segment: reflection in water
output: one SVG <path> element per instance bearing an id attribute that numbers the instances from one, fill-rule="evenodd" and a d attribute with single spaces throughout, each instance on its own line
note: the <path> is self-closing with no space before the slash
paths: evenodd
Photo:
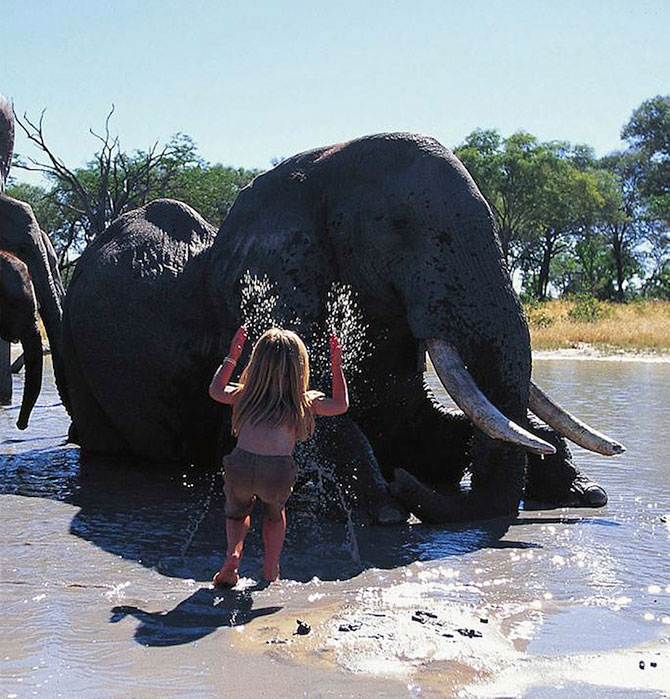
<path id="1" fill-rule="evenodd" d="M 35 450 L 3 458 L 0 492 L 59 500 L 80 508 L 70 523 L 70 532 L 112 554 L 136 561 L 167 576 L 208 580 L 218 567 L 225 548 L 224 507 L 220 485 L 213 485 L 211 474 L 153 469 L 140 469 L 111 458 L 82 457 L 80 466 L 78 449 L 63 448 L 48 450 Z M 481 547 L 494 545 L 506 532 L 512 520 L 508 517 L 481 523 L 477 526 L 431 527 L 402 526 L 386 528 L 371 527 L 363 523 L 356 525 L 357 557 L 352 557 L 346 523 L 335 519 L 316 517 L 310 512 L 298 510 L 289 503 L 288 512 L 289 525 L 282 566 L 283 576 L 304 582 L 316 575 L 323 580 L 350 578 L 368 567 L 392 568 L 412 562 L 463 554 Z M 247 540 L 242 573 L 254 576 L 262 554 L 259 526 L 255 526 Z M 262 518 L 259 506 L 252 518 L 257 525 Z"/>

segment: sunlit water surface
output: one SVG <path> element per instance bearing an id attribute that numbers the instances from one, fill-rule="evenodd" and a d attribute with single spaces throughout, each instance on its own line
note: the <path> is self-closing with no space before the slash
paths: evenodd
<path id="1" fill-rule="evenodd" d="M 518 520 L 456 528 L 413 525 L 385 529 L 353 523 L 347 513 L 330 521 L 309 512 L 310 493 L 296 493 L 282 565 L 283 583 L 256 591 L 262 548 L 257 526 L 249 536 L 239 589 L 229 594 L 212 591 L 206 583 L 220 564 L 225 541 L 220 483 L 210 475 L 133 469 L 113 462 L 80 466 L 78 449 L 64 445 L 68 421 L 56 394 L 50 369 L 28 431 L 14 429 L 19 406 L 0 409 L 0 521 L 3 532 L 1 550 L 0 685 L 6 696 L 77 691 L 110 696 L 123 692 L 201 696 L 247 687 L 261 690 L 270 665 L 280 661 L 289 685 L 285 694 L 381 691 L 385 695 L 441 694 L 447 676 L 468 695 L 488 692 L 552 698 L 562 688 L 588 686 L 588 696 L 662 696 L 670 685 L 666 643 L 670 633 L 670 483 L 667 407 L 670 401 L 670 364 L 544 360 L 535 362 L 534 378 L 565 406 L 598 429 L 627 444 L 626 454 L 613 460 L 573 448 L 580 467 L 609 491 L 609 504 L 601 510 L 521 511 Z M 238 655 L 260 658 L 259 677 L 242 679 L 225 665 Z M 298 615 L 314 625 L 312 636 L 291 637 Z M 531 658 L 543 676 L 519 679 Z M 290 673 L 319 656 L 321 669 Z M 514 673 L 504 692 L 495 683 Z M 597 657 L 606 659 L 610 670 L 598 670 Z M 21 396 L 21 377 L 15 377 L 15 396 Z M 617 660 L 619 649 L 639 649 Z M 465 663 L 476 669 L 473 676 L 460 669 Z"/>

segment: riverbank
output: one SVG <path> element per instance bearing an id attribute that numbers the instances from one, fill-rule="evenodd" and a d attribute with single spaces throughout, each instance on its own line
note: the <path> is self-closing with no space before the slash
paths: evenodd
<path id="1" fill-rule="evenodd" d="M 670 301 L 644 301 L 621 304 L 601 302 L 588 298 L 573 300 L 557 300 L 540 303 L 526 304 L 524 308 L 530 329 L 532 346 L 535 351 L 573 350 L 572 354 L 601 359 L 606 356 L 616 357 L 628 352 L 633 360 L 642 356 L 665 355 L 670 356 Z"/>
<path id="2" fill-rule="evenodd" d="M 561 360 L 584 361 L 629 362 L 658 363 L 670 363 L 670 352 L 666 353 L 657 352 L 624 350 L 616 347 L 596 346 L 585 343 L 578 343 L 573 347 L 554 349 L 533 349 L 532 355 L 534 360 Z"/>

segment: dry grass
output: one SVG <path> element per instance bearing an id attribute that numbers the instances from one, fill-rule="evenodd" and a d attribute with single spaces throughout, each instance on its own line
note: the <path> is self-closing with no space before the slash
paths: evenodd
<path id="1" fill-rule="evenodd" d="M 527 305 L 525 309 L 530 325 L 532 349 L 543 350 L 578 347 L 585 343 L 602 350 L 615 350 L 670 353 L 670 301 L 646 301 L 618 304 L 605 302 L 556 300 L 540 304 Z"/>

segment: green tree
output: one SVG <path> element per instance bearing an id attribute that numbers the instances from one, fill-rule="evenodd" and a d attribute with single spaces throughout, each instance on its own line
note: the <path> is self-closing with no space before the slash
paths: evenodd
<path id="1" fill-rule="evenodd" d="M 643 251 L 640 246 L 644 240 L 648 229 L 645 208 L 641 195 L 641 185 L 644 175 L 644 162 L 639 153 L 630 150 L 622 152 L 615 152 L 599 160 L 599 166 L 614 178 L 614 190 L 610 187 L 606 194 L 606 202 L 603 212 L 601 226 L 602 234 L 608 245 L 612 260 L 614 283 L 614 298 L 619 301 L 623 301 L 625 297 L 625 285 L 637 274 L 642 273 Z"/>
<path id="2" fill-rule="evenodd" d="M 602 202 L 594 175 L 591 171 L 582 172 L 571 162 L 569 149 L 565 143 L 544 144 L 539 154 L 536 171 L 539 187 L 533 220 L 524 237 L 525 243 L 522 267 L 530 280 L 529 289 L 537 299 L 547 298 L 549 284 L 552 280 L 552 264 L 555 258 L 570 251 L 575 240 L 591 230 L 596 211 Z"/>
<path id="3" fill-rule="evenodd" d="M 523 251 L 522 238 L 534 219 L 541 185 L 537 177 L 537 157 L 540 146 L 533 136 L 522 131 L 503 140 L 497 131 L 477 129 L 470 134 L 463 144 L 453 150 L 469 171 L 492 209 L 498 228 L 502 249 L 511 270 L 515 268 Z"/>
<path id="4" fill-rule="evenodd" d="M 642 284 L 642 293 L 646 295 L 670 298 L 670 262 L 669 258 L 670 240 L 670 95 L 659 95 L 644 102 L 634 110 L 629 120 L 622 130 L 621 135 L 629 144 L 630 157 L 637 159 L 639 170 L 637 191 L 640 213 L 639 219 L 644 227 L 646 275 Z"/>
<path id="5" fill-rule="evenodd" d="M 164 194 L 182 168 L 202 162 L 192 139 L 184 134 L 177 134 L 161 149 L 157 142 L 147 150 L 138 150 L 128 153 L 121 148 L 120 139 L 110 133 L 110 120 L 114 111 L 113 107 L 106 119 L 102 136 L 91 130 L 92 134 L 99 143 L 99 149 L 85 168 L 70 168 L 54 153 L 46 142 L 43 125 L 44 112 L 36 124 L 25 116 L 23 120 L 17 118 L 17 123 L 31 142 L 35 144 L 45 157 L 44 162 L 31 158 L 18 160 L 18 167 L 43 173 L 51 183 L 53 199 L 64 212 L 77 221 L 75 236 L 82 235 L 87 242 L 100 233 L 119 215 Z"/>
<path id="6" fill-rule="evenodd" d="M 17 158 L 18 167 L 43 173 L 49 184 L 47 189 L 21 185 L 14 185 L 13 195 L 30 203 L 36 211 L 37 217 L 54 243 L 62 270 L 67 278 L 66 268 L 72 265 L 91 240 L 120 215 L 157 198 L 168 197 L 183 201 L 198 211 L 205 219 L 218 226 L 227 214 L 238 193 L 259 172 L 209 164 L 198 153 L 196 144 L 190 136 L 178 133 L 162 148 L 156 143 L 148 149 L 128 152 L 122 149 L 119 138 L 109 132 L 113 108 L 106 120 L 103 135 L 91 132 L 98 142 L 99 149 L 85 167 L 71 168 L 51 150 L 46 141 L 42 118 L 35 124 L 25 117 L 17 122 L 32 142 L 38 146 L 45 158 L 41 160 Z"/>
<path id="7" fill-rule="evenodd" d="M 220 164 L 211 165 L 201 162 L 191 166 L 183 168 L 177 175 L 163 195 L 180 200 L 190 205 L 204 217 L 209 222 L 219 227 L 228 213 L 240 190 L 259 174 L 259 171 L 228 167 Z"/>
<path id="8" fill-rule="evenodd" d="M 644 102 L 635 109 L 628 122 L 622 129 L 621 137 L 629 143 L 633 151 L 643 156 L 645 164 L 642 191 L 655 215 L 662 218 L 670 225 L 670 95 L 659 95 Z"/>

